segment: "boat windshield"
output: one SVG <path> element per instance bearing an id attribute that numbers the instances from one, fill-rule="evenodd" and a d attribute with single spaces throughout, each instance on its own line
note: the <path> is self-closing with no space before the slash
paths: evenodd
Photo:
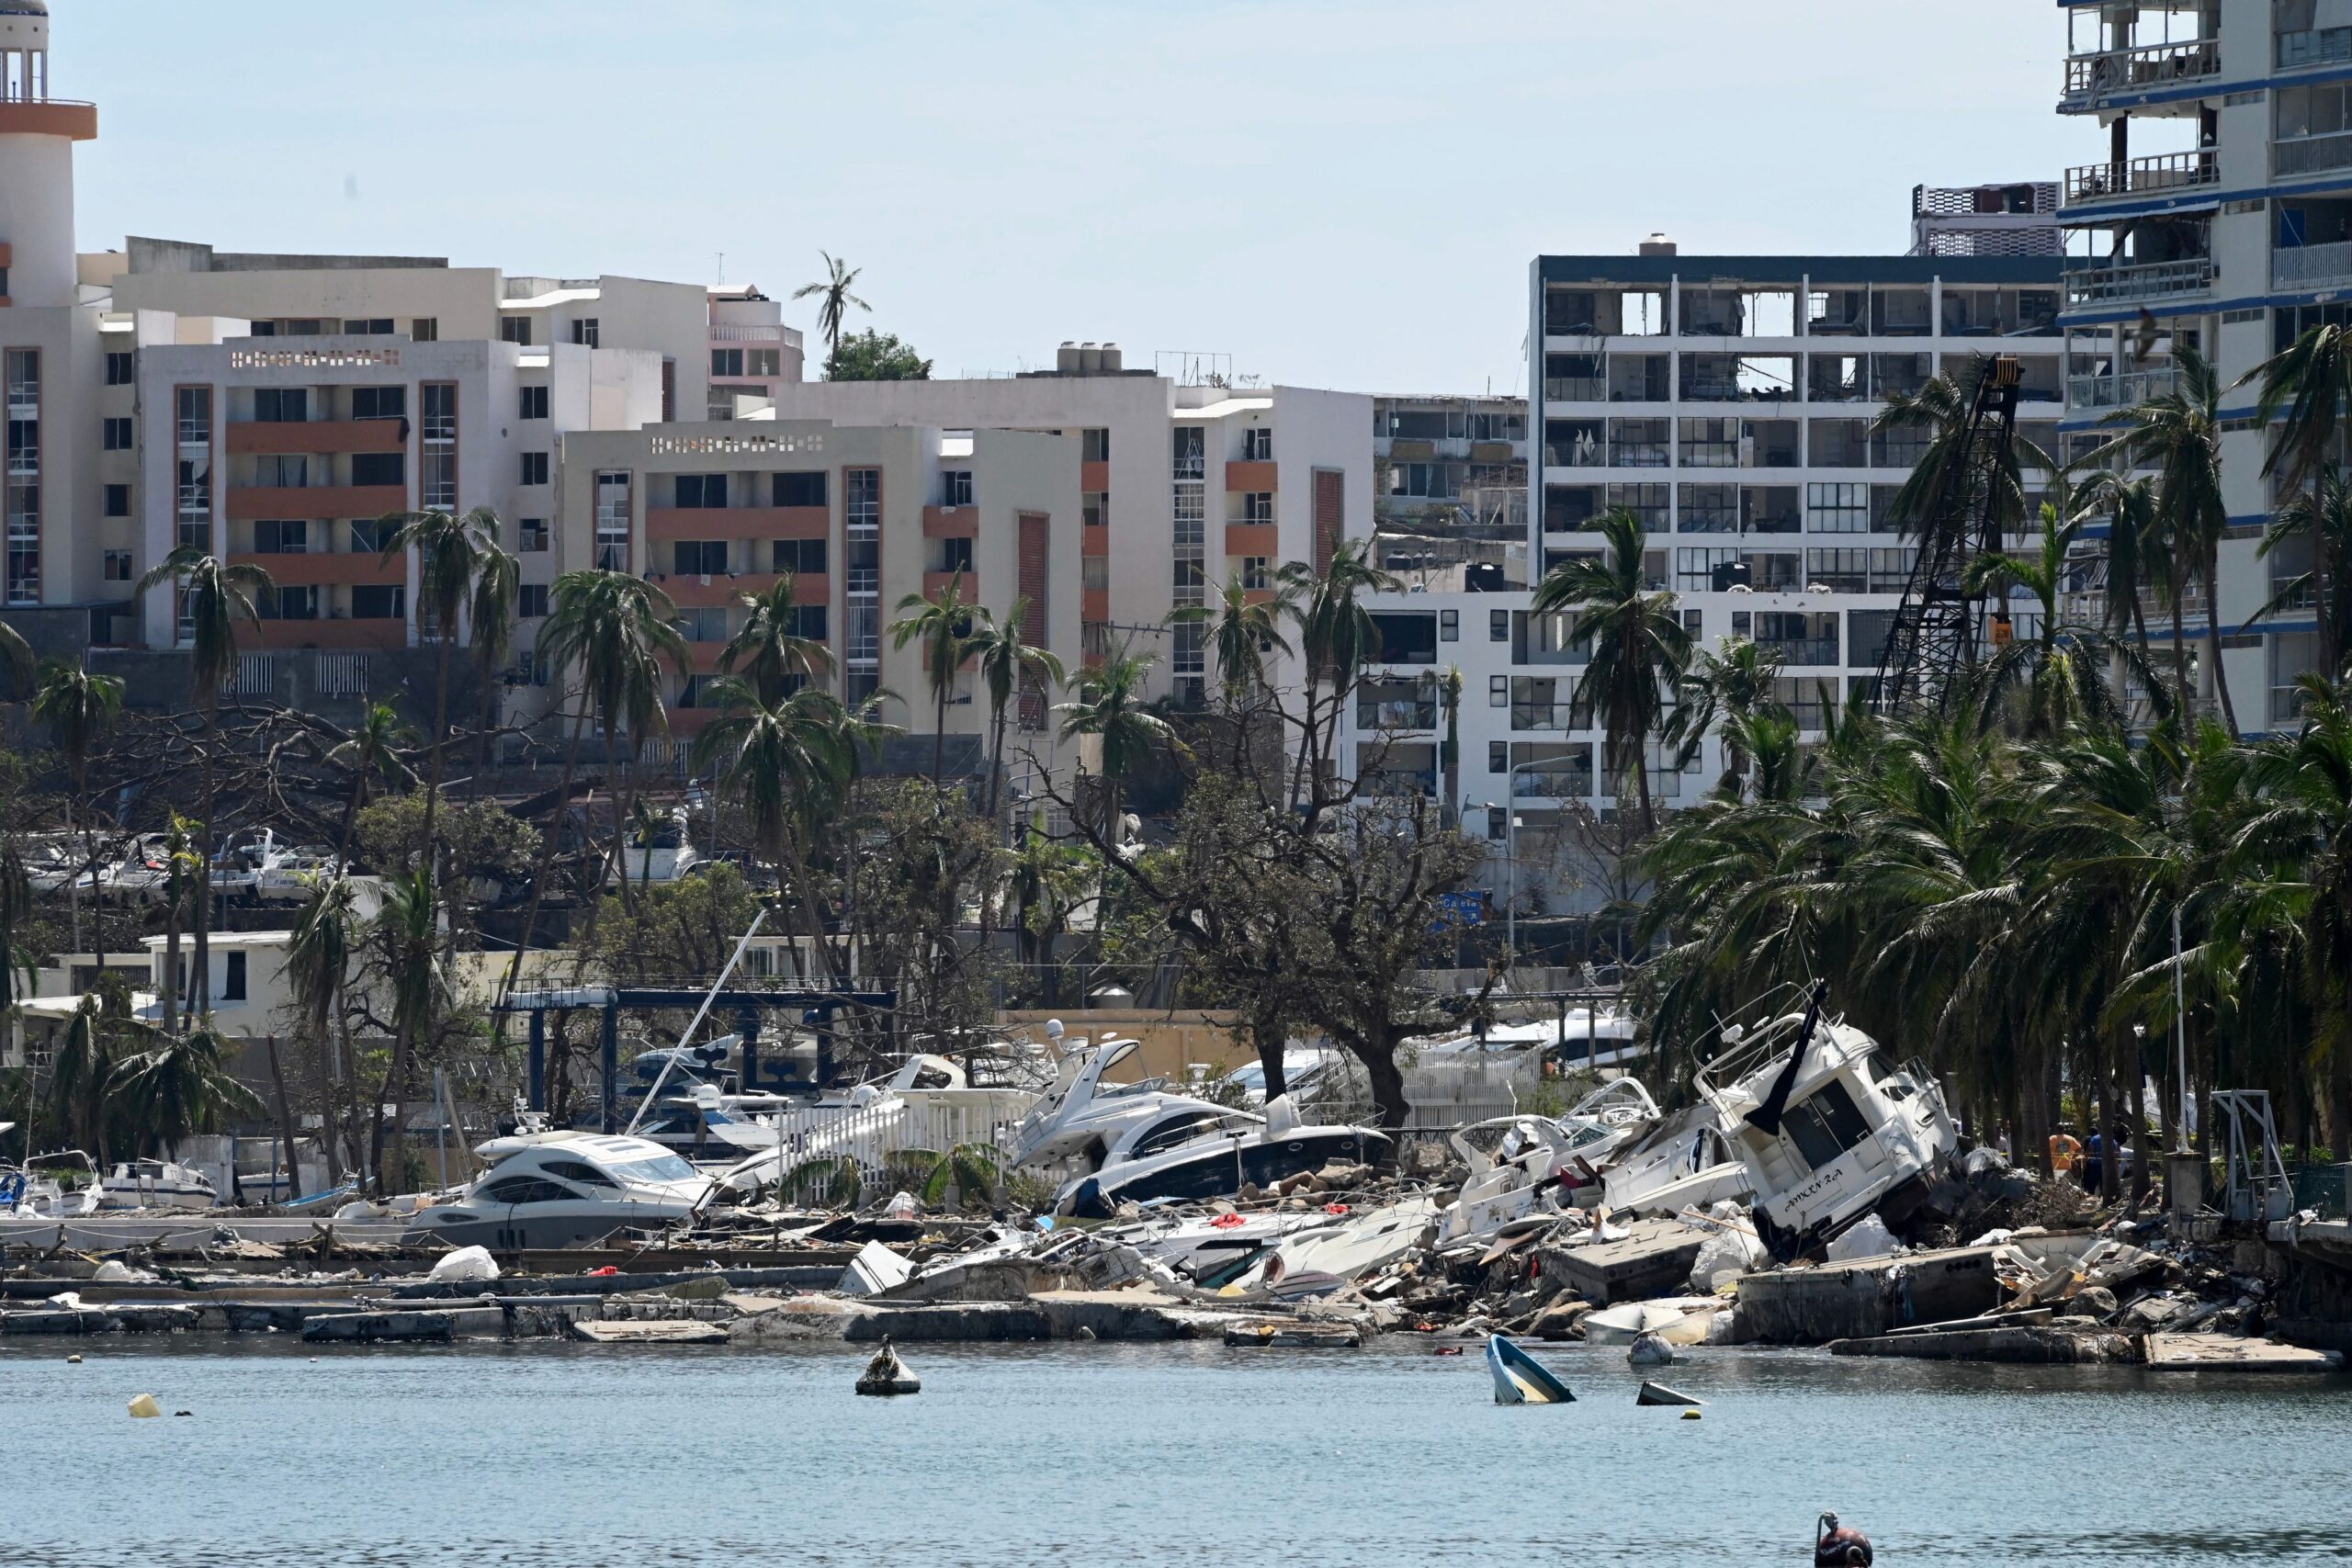
<path id="1" fill-rule="evenodd" d="M 666 1155 L 612 1164 L 608 1167 L 612 1174 L 625 1182 L 651 1183 L 690 1180 L 696 1175 L 693 1168 L 685 1159 L 675 1155 Z"/>

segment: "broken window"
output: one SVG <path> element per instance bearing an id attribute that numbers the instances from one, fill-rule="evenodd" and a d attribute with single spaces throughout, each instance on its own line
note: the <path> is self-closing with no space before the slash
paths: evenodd
<path id="1" fill-rule="evenodd" d="M 1914 396 L 1921 390 L 1933 375 L 1933 356 L 1926 353 L 1909 354 L 1878 354 L 1871 356 L 1871 383 L 1876 400 L 1884 400 L 1900 396 Z"/>
<path id="2" fill-rule="evenodd" d="M 1679 486 L 1679 533 L 1689 534 L 1737 532 L 1740 521 L 1740 490 L 1732 484 L 1685 484 Z"/>
<path id="3" fill-rule="evenodd" d="M 1855 288 L 1813 290 L 1808 293 L 1806 333 L 1815 336 L 1863 335 L 1869 329 L 1868 288 Z"/>
<path id="4" fill-rule="evenodd" d="M 1680 453 L 1679 463 L 1681 467 L 1737 467 L 1740 462 L 1740 421 L 1729 418 L 1685 418 L 1679 421 Z"/>
<path id="5" fill-rule="evenodd" d="M 1609 356 L 1608 374 L 1608 397 L 1610 401 L 1666 402 L 1670 400 L 1669 380 L 1670 357 L 1661 354 L 1628 355 L 1621 354 Z"/>
<path id="6" fill-rule="evenodd" d="M 1748 533 L 1801 533 L 1804 518 L 1799 490 L 1792 486 L 1749 487 L 1741 491 L 1740 515 L 1742 531 Z"/>
<path id="7" fill-rule="evenodd" d="M 1815 354 L 1807 356 L 1807 400 L 1817 402 L 1862 401 L 1870 398 L 1866 357 L 1861 355 Z"/>
<path id="8" fill-rule="evenodd" d="M 1611 467 L 1669 467 L 1668 421 L 1659 418 L 1613 418 L 1608 421 L 1609 460 Z"/>
<path id="9" fill-rule="evenodd" d="M 1601 466 L 1605 454 L 1603 441 L 1604 424 L 1599 420 L 1546 420 L 1544 426 L 1545 464 L 1550 467 Z"/>
<path id="10" fill-rule="evenodd" d="M 1680 356 L 1681 399 L 1699 401 L 1777 400 L 1794 397 L 1794 361 L 1791 356 L 1687 354 Z"/>
<path id="11" fill-rule="evenodd" d="M 1876 335 L 1928 335 L 1933 329 L 1929 310 L 1929 290 L 1924 288 L 1876 286 L 1871 289 L 1871 324 Z"/>
<path id="12" fill-rule="evenodd" d="M 1546 486 L 1544 516 L 1544 530 L 1547 534 L 1583 531 L 1602 508 L 1600 486 Z"/>

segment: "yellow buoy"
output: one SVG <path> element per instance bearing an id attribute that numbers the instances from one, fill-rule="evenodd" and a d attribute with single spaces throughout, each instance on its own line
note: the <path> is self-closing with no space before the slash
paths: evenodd
<path id="1" fill-rule="evenodd" d="M 128 1406 L 129 1414 L 134 1418 L 149 1418 L 161 1416 L 162 1413 L 159 1404 L 152 1394 L 143 1393 L 130 1399 Z"/>
<path id="2" fill-rule="evenodd" d="M 1682 1413 L 1681 1419 L 1692 1421 L 1702 1419 L 1702 1413 L 1694 1408 Z"/>
<path id="3" fill-rule="evenodd" d="M 78 1353 L 69 1355 L 66 1359 L 68 1364 L 82 1364 L 83 1357 Z"/>

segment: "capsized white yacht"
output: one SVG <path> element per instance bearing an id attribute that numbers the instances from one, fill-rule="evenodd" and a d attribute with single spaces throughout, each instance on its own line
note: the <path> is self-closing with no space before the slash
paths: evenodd
<path id="1" fill-rule="evenodd" d="M 1883 1069 L 1875 1040 L 1840 1020 L 1824 1017 L 1825 985 L 1817 985 L 1804 1010 L 1771 1015 L 1753 1026 L 1731 1022 L 1721 1032 L 1724 1049 L 1693 1074 L 1694 1088 L 1717 1111 L 1731 1154 L 1746 1167 L 1755 1200 L 1752 1211 L 1758 1239 L 1783 1262 L 1818 1246 L 1873 1212 L 1900 1235 L 1914 1217 L 1958 1200 L 1963 1193 L 1952 1172 L 1959 1135 L 1939 1083 L 1920 1064 Z"/>
<path id="2" fill-rule="evenodd" d="M 1472 1171 L 1459 1197 L 1440 1222 L 1440 1245 L 1491 1235 L 1510 1223 L 1538 1212 L 1546 1195 L 1562 1196 L 1562 1177 L 1581 1183 L 1657 1121 L 1658 1108 L 1640 1080 L 1623 1077 L 1600 1086 L 1558 1120 L 1529 1115 L 1493 1118 L 1460 1128 L 1448 1142 Z"/>
<path id="3" fill-rule="evenodd" d="M 1247 1186 L 1264 1190 L 1299 1173 L 1319 1170 L 1331 1164 L 1356 1165 L 1382 1158 L 1392 1142 L 1385 1133 L 1354 1125 L 1302 1123 L 1287 1095 L 1268 1102 L 1263 1116 L 1169 1095 L 1162 1116 L 1130 1123 L 1094 1170 L 1069 1180 L 1056 1198 L 1057 1213 L 1108 1219 L 1125 1202 L 1202 1201 L 1238 1195 Z"/>
<path id="4" fill-rule="evenodd" d="M 587 1247 L 622 1230 L 660 1230 L 696 1213 L 712 1194 L 713 1183 L 676 1154 L 644 1140 L 616 1134 L 524 1134 L 540 1140 L 521 1144 L 453 1201 L 434 1202 L 414 1216 L 407 1234 L 458 1246 L 480 1245 L 495 1249 Z"/>

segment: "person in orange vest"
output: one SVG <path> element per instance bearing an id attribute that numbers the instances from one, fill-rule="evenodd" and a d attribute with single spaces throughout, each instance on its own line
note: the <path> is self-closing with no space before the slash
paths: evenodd
<path id="1" fill-rule="evenodd" d="M 2048 1140 L 2048 1148 L 2051 1172 L 2053 1178 L 2071 1173 L 2082 1154 L 2082 1145 L 2072 1134 L 2069 1126 L 2063 1125 L 2051 1134 Z"/>

